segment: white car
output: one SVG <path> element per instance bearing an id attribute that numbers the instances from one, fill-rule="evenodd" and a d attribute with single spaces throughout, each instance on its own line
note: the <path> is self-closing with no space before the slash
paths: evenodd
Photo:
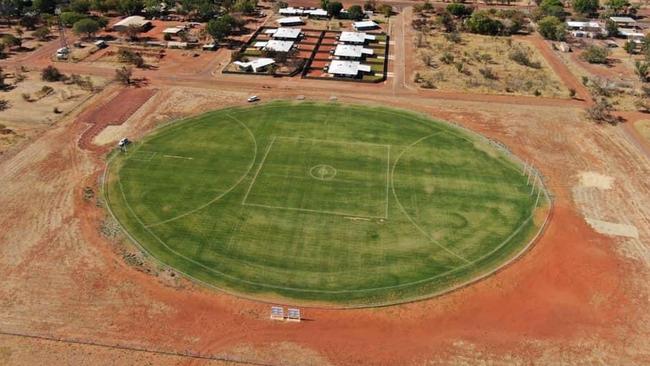
<path id="1" fill-rule="evenodd" d="M 261 99 L 257 96 L 252 96 L 247 99 L 248 102 L 255 102 L 260 100 Z"/>

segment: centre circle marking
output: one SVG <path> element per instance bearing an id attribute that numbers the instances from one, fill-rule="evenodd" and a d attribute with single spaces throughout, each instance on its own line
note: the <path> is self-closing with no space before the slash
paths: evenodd
<path id="1" fill-rule="evenodd" d="M 329 165 L 323 164 L 313 166 L 309 171 L 309 173 L 314 179 L 326 181 L 332 179 L 337 175 L 337 170 L 333 167 Z"/>

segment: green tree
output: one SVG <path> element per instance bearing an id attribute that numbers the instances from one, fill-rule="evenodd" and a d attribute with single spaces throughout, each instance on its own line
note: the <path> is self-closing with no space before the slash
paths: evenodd
<path id="1" fill-rule="evenodd" d="M 583 14 L 593 14 L 597 12 L 599 5 L 599 0 L 572 0 L 572 8 L 577 12 Z"/>
<path id="2" fill-rule="evenodd" d="M 99 23 L 94 20 L 89 18 L 85 18 L 78 21 L 73 25 L 73 29 L 76 34 L 85 34 L 87 38 L 93 37 L 96 32 L 99 31 L 100 27 Z"/>
<path id="3" fill-rule="evenodd" d="M 8 48 L 13 47 L 17 47 L 21 46 L 22 42 L 22 40 L 21 39 L 10 34 L 7 34 L 2 37 L 2 44 L 3 44 Z"/>
<path id="4" fill-rule="evenodd" d="M 144 7 L 143 0 L 118 0 L 117 7 L 119 11 L 123 14 L 128 15 L 133 15 L 141 12 Z"/>
<path id="5" fill-rule="evenodd" d="M 630 41 L 626 41 L 623 46 L 623 49 L 629 54 L 634 54 L 636 50 L 636 46 L 634 42 Z"/>
<path id="6" fill-rule="evenodd" d="M 321 9 L 326 10 L 328 9 L 329 1 L 330 0 L 320 0 L 320 3 Z"/>
<path id="7" fill-rule="evenodd" d="M 446 10 L 451 14 L 457 17 L 462 18 L 466 17 L 472 14 L 474 8 L 468 7 L 460 3 L 452 3 L 448 5 L 447 4 Z"/>
<path id="8" fill-rule="evenodd" d="M 357 5 L 353 5 L 348 8 L 348 11 L 347 15 L 349 19 L 355 20 L 359 20 L 363 18 L 364 16 L 363 10 L 362 10 L 361 6 Z"/>
<path id="9" fill-rule="evenodd" d="M 37 11 L 37 12 L 44 13 L 53 14 L 55 10 L 56 6 L 56 0 L 33 0 L 32 5 L 33 9 Z"/>
<path id="10" fill-rule="evenodd" d="M 607 59 L 609 55 L 609 49 L 606 47 L 601 47 L 594 45 L 589 45 L 583 52 L 580 56 L 581 58 L 589 63 L 596 64 L 607 64 Z"/>
<path id="11" fill-rule="evenodd" d="M 608 37 L 614 37 L 618 36 L 619 33 L 617 24 L 613 21 L 608 19 L 605 24 L 605 26 Z"/>
<path id="12" fill-rule="evenodd" d="M 326 9 L 329 15 L 334 17 L 338 17 L 343 9 L 343 6 L 341 2 L 335 1 L 333 2 L 329 2 Z"/>
<path id="13" fill-rule="evenodd" d="M 537 23 L 538 31 L 542 37 L 552 40 L 561 41 L 566 38 L 566 27 L 564 23 L 554 16 L 546 16 L 541 20 Z"/>
<path id="14" fill-rule="evenodd" d="M 648 81 L 648 78 L 650 74 L 650 63 L 637 60 L 636 62 L 635 60 L 635 74 L 639 77 L 640 81 L 644 82 Z"/>
<path id="15" fill-rule="evenodd" d="M 91 2 L 88 0 L 72 0 L 69 5 L 69 9 L 72 11 L 85 14 L 88 13 L 91 7 Z"/>
<path id="16" fill-rule="evenodd" d="M 456 30 L 456 26 L 454 20 L 452 16 L 448 11 L 444 11 L 438 16 L 437 21 L 443 28 L 445 33 L 450 33 L 455 31 Z"/>
<path id="17" fill-rule="evenodd" d="M 29 15 L 25 15 L 23 16 L 22 16 L 19 22 L 20 25 L 25 28 L 30 30 L 34 30 L 39 22 L 39 18 L 37 16 Z"/>
<path id="18" fill-rule="evenodd" d="M 42 27 L 40 28 L 39 28 L 33 32 L 33 36 L 37 38 L 38 40 L 42 41 L 46 41 L 49 37 L 51 33 L 48 27 Z"/>
<path id="19" fill-rule="evenodd" d="M 61 21 L 64 25 L 68 27 L 72 27 L 75 23 L 82 19 L 86 17 L 84 14 L 82 14 L 75 12 L 62 12 L 59 17 Z"/>
<path id="20" fill-rule="evenodd" d="M 607 8 L 608 8 L 615 14 L 621 14 L 625 13 L 625 12 L 630 5 L 629 1 L 627 0 L 608 0 L 606 4 Z"/>
<path id="21" fill-rule="evenodd" d="M 566 16 L 566 12 L 564 10 L 564 6 L 561 0 L 543 0 L 540 5 L 539 8 L 544 16 L 554 16 L 562 20 L 564 20 Z"/>
<path id="22" fill-rule="evenodd" d="M 486 35 L 498 35 L 502 33 L 504 29 L 504 25 L 500 21 L 489 16 L 488 12 L 484 11 L 478 11 L 473 14 L 466 22 L 467 28 L 470 32 L 475 33 Z"/>
<path id="23" fill-rule="evenodd" d="M 255 12 L 257 5 L 257 1 L 255 0 L 236 0 L 236 1 L 233 6 L 233 10 L 244 14 L 251 14 Z"/>
<path id="24" fill-rule="evenodd" d="M 222 18 L 218 19 L 214 19 L 209 21 L 206 28 L 207 31 L 214 40 L 215 42 L 219 43 L 229 35 L 232 30 L 231 24 Z"/>

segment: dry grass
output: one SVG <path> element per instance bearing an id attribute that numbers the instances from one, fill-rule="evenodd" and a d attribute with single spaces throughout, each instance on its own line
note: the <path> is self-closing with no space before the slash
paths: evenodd
<path id="1" fill-rule="evenodd" d="M 646 120 L 643 120 L 636 122 L 634 126 L 640 134 L 644 138 L 649 142 L 650 142 L 650 119 Z"/>
<path id="2" fill-rule="evenodd" d="M 549 97 L 569 97 L 569 92 L 538 51 L 526 42 L 509 38 L 462 34 L 460 44 L 447 40 L 443 34 L 437 33 L 426 37 L 416 51 L 416 63 L 414 79 L 423 87 L 485 93 L 500 93 L 526 95 L 537 95 Z M 509 58 L 510 54 L 517 49 L 528 55 L 531 63 L 539 63 L 539 68 L 521 65 Z"/>

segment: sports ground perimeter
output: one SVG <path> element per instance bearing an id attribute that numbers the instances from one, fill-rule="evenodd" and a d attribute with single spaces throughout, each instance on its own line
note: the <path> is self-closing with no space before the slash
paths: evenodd
<path id="1" fill-rule="evenodd" d="M 482 139 L 454 127 L 413 114 L 388 109 L 328 104 L 277 102 L 262 106 L 216 111 L 165 127 L 135 146 L 128 153 L 116 155 L 109 167 L 106 192 L 112 212 L 132 239 L 156 259 L 203 283 L 259 300 L 278 295 L 306 303 L 364 306 L 407 301 L 448 290 L 491 272 L 524 250 L 541 225 L 533 219 L 538 209 L 547 205 L 547 198 L 536 175 L 512 161 L 505 152 Z"/>

